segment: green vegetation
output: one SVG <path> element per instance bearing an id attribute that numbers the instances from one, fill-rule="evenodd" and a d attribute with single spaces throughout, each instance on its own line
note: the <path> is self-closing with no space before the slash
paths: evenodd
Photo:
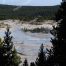
<path id="1" fill-rule="evenodd" d="M 0 47 L 1 49 L 3 45 L 3 41 L 0 37 Z"/>
<path id="2" fill-rule="evenodd" d="M 38 55 L 38 59 L 37 57 L 35 64 L 36 62 L 36 66 L 46 66 L 46 58 L 44 50 L 44 48 L 43 43 L 40 47 L 40 48 Z"/>
<path id="3" fill-rule="evenodd" d="M 29 31 L 33 33 L 41 33 L 39 32 L 45 33 L 49 33 L 50 31 L 50 29 L 42 27 L 41 28 L 29 29 L 24 29 L 26 28 L 22 29 L 24 32 L 28 32 Z"/>
<path id="4" fill-rule="evenodd" d="M 53 49 L 54 53 L 53 51 L 54 57 L 54 63 L 55 65 L 53 66 L 66 66 L 66 2 L 62 2 L 60 8 L 57 13 L 56 15 L 57 27 L 53 26 L 53 31 L 51 31 L 51 34 L 55 37 L 51 40 L 53 47 Z"/>
<path id="5" fill-rule="evenodd" d="M 21 62 L 20 59 L 20 58 L 17 54 L 16 50 L 13 45 L 12 38 L 12 36 L 10 36 L 11 32 L 10 33 L 9 28 L 7 28 L 7 32 L 6 30 L 4 40 L 1 40 L 0 38 L 0 66 L 19 66 L 20 62 Z"/>
<path id="6" fill-rule="evenodd" d="M 25 59 L 23 65 L 24 66 L 29 66 L 28 63 L 27 59 Z"/>
<path id="7" fill-rule="evenodd" d="M 48 19 L 46 20 L 50 19 L 54 19 L 54 16 L 57 11 L 59 7 L 59 5 L 55 6 L 24 6 L 20 7 L 18 6 L 4 5 L 0 5 L 0 17 L 1 21 L 3 19 L 18 19 L 22 20 L 27 21 L 31 20 L 35 18 L 40 18 L 37 20 L 40 21 L 46 19 L 44 20 Z M 17 9 L 18 8 L 20 9 Z M 41 17 L 39 17 L 39 16 L 40 16 Z"/>

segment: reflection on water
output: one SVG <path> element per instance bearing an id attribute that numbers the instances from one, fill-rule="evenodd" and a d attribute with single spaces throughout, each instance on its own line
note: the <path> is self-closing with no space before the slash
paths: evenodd
<path id="1" fill-rule="evenodd" d="M 49 44 L 50 42 L 50 38 L 52 37 L 50 33 L 45 35 L 44 34 L 44 38 L 32 37 L 34 36 L 28 35 L 24 32 L 23 32 L 17 25 L 13 31 L 10 32 L 12 32 L 13 40 L 16 42 L 22 43 L 22 42 L 26 44 L 41 44 L 41 43 L 45 44 Z M 3 37 L 4 35 L 4 31 L 0 30 L 0 36 Z"/>
<path id="2" fill-rule="evenodd" d="M 49 41 L 50 43 L 50 39 L 51 35 L 49 34 L 48 33 L 45 37 L 44 35 L 44 38 L 40 39 L 42 38 L 33 37 L 29 35 L 28 35 L 22 31 L 21 30 L 17 30 L 12 33 L 12 34 L 14 37 L 14 41 L 23 42 L 26 44 L 26 43 L 29 44 L 39 44 L 44 43 L 48 44 Z"/>

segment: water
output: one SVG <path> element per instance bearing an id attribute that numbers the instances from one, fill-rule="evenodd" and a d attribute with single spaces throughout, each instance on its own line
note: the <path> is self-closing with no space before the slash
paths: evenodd
<path id="1" fill-rule="evenodd" d="M 48 44 L 50 41 L 51 34 L 48 34 L 43 37 L 45 38 L 39 38 L 28 35 L 24 32 L 19 29 L 15 30 L 12 34 L 14 37 L 15 39 L 13 40 L 21 43 L 22 42 L 24 42 L 26 44 L 42 44 L 40 43 Z"/>
<path id="2" fill-rule="evenodd" d="M 51 46 L 50 40 L 52 39 L 49 39 L 53 36 L 49 33 L 42 36 L 45 36 L 42 38 L 31 36 L 30 34 L 28 35 L 27 33 L 23 32 L 19 26 L 20 25 L 16 25 L 14 29 L 10 31 L 13 33 L 11 34 L 13 37 L 13 42 L 16 44 L 14 44 L 18 52 L 24 54 L 25 56 L 21 59 L 26 58 L 30 61 L 35 61 L 36 57 L 37 57 L 39 48 L 42 43 L 46 46 L 48 45 Z M 4 37 L 4 35 L 5 35 L 3 30 L 0 30 L 0 37 Z M 37 35 L 39 33 L 32 33 L 33 35 Z M 34 58 L 33 59 L 33 57 L 34 57 Z"/>

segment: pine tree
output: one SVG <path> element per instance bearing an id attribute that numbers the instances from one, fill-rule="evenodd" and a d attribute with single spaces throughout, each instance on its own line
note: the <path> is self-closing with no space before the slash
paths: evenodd
<path id="1" fill-rule="evenodd" d="M 25 59 L 23 65 L 24 66 L 28 66 L 28 62 L 27 59 Z"/>
<path id="2" fill-rule="evenodd" d="M 48 58 L 47 56 L 46 66 L 54 66 L 54 59 L 53 52 L 53 48 L 49 49 L 50 50 L 46 49 L 47 50 Z"/>
<path id="3" fill-rule="evenodd" d="M 35 64 L 36 63 L 32 62 L 31 61 L 30 66 L 35 66 Z"/>
<path id="4" fill-rule="evenodd" d="M 25 59 L 23 65 L 24 66 L 28 66 L 28 62 L 27 59 Z"/>
<path id="5" fill-rule="evenodd" d="M 38 54 L 38 58 L 36 60 L 36 66 L 45 66 L 46 62 L 46 58 L 44 50 L 44 48 L 43 43 L 40 48 L 40 52 Z"/>
<path id="6" fill-rule="evenodd" d="M 20 57 L 17 56 L 17 53 L 13 45 L 12 38 L 12 36 L 10 36 L 11 32 L 10 32 L 8 27 L 6 33 L 5 31 L 5 36 L 3 42 L 0 52 L 1 57 L 0 60 L 1 61 L 0 66 L 18 66 L 20 62 Z"/>
<path id="7" fill-rule="evenodd" d="M 51 33 L 54 37 L 55 38 L 51 39 L 51 41 L 53 45 L 54 57 L 54 61 L 56 65 L 62 66 L 66 66 L 66 2 L 62 2 L 57 14 L 56 15 L 57 26 L 55 28 L 53 25 L 53 31 L 51 31 Z"/>
<path id="8" fill-rule="evenodd" d="M 1 38 L 0 39 L 0 66 L 3 66 L 1 65 L 2 63 L 2 50 L 3 42 Z"/>

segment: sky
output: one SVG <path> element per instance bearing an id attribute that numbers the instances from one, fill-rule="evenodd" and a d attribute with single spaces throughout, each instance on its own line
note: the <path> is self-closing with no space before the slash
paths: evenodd
<path id="1" fill-rule="evenodd" d="M 25 6 L 23 5 L 34 6 L 49 6 L 58 5 L 63 1 L 61 0 L 0 0 L 0 4 L 4 4 L 13 5 Z"/>

